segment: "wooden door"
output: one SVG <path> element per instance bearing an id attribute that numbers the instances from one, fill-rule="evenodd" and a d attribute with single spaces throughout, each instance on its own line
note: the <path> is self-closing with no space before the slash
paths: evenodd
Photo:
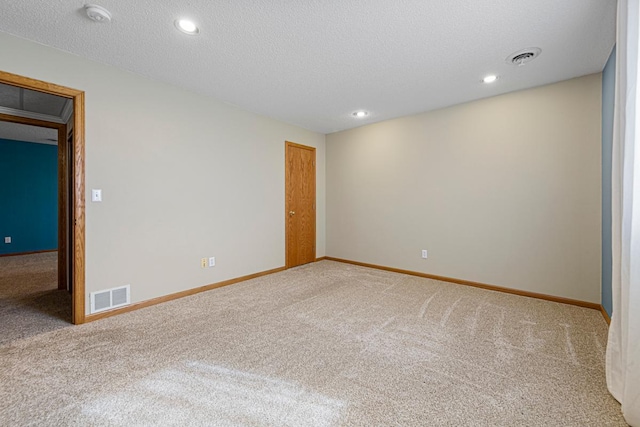
<path id="1" fill-rule="evenodd" d="M 69 263 L 71 261 L 70 252 L 70 243 L 69 234 L 71 230 L 69 222 L 70 217 L 68 208 L 70 203 L 69 192 L 69 161 L 68 150 L 67 127 L 63 126 L 58 133 L 58 290 L 70 290 Z"/>
<path id="2" fill-rule="evenodd" d="M 289 268 L 315 261 L 316 252 L 315 248 L 316 238 L 316 197 L 315 178 L 316 174 L 315 165 L 315 148 L 292 143 L 285 142 L 285 187 L 286 255 L 286 267 Z"/>
<path id="3" fill-rule="evenodd" d="M 71 129 L 67 137 L 66 151 L 67 155 L 66 168 L 67 178 L 65 183 L 66 187 L 67 195 L 66 224 L 67 227 L 66 238 L 68 242 L 66 254 L 66 269 L 67 275 L 66 279 L 68 292 L 73 293 L 74 273 L 74 265 L 73 267 L 74 255 L 72 250 L 75 239 L 75 228 L 72 222 L 75 217 L 74 210 L 74 201 L 72 196 L 75 183 L 74 182 L 73 162 L 69 160 L 74 158 L 74 130 Z"/>

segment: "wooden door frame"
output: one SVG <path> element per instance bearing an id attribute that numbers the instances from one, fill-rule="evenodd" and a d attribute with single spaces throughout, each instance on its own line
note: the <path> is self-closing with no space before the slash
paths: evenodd
<path id="1" fill-rule="evenodd" d="M 284 213 L 285 221 L 285 269 L 291 268 L 289 261 L 289 252 L 288 237 L 289 232 L 288 219 L 288 213 L 290 210 L 289 201 L 287 195 L 287 191 L 289 183 L 289 165 L 287 159 L 287 153 L 289 148 L 296 148 L 308 150 L 313 152 L 314 178 L 313 182 L 314 204 L 315 207 L 317 202 L 316 173 L 317 173 L 315 161 L 316 161 L 316 148 L 288 141 L 285 141 L 285 151 L 284 155 L 285 161 L 285 209 Z M 317 239 L 317 209 L 314 209 L 313 228 L 314 242 L 313 246 L 314 250 L 314 261 L 317 253 L 316 243 Z"/>
<path id="2" fill-rule="evenodd" d="M 29 119 L 19 118 L 22 123 L 41 126 L 45 123 L 50 124 L 44 127 L 58 127 L 58 166 L 59 170 L 58 185 L 68 186 L 69 179 L 73 179 L 73 188 L 69 195 L 72 199 L 73 213 L 72 224 L 73 238 L 69 243 L 71 247 L 73 275 L 72 294 L 72 323 L 77 324 L 85 323 L 85 184 L 84 180 L 85 172 L 84 92 L 66 87 L 5 72 L 0 70 L 0 83 L 51 94 L 73 100 L 73 158 L 71 164 L 65 163 L 70 160 L 66 154 L 67 150 L 61 155 L 61 146 L 67 149 L 67 136 L 65 123 L 60 125 L 52 123 Z M 70 233 L 65 224 L 63 228 L 66 235 L 60 236 L 60 225 L 64 218 L 59 218 L 59 242 Z M 2 119 L 9 118 L 16 119 L 15 116 L 2 115 Z M 71 176 L 67 175 L 68 166 L 71 166 Z M 68 207 L 68 199 L 63 200 Z M 61 202 L 59 197 L 59 210 Z M 28 120 L 32 123 L 24 123 Z M 63 271 L 67 271 L 65 266 Z"/>

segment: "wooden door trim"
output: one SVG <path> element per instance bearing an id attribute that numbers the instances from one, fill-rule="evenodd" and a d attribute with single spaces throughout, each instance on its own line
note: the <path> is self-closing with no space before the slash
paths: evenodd
<path id="1" fill-rule="evenodd" d="M 8 115 L 0 112 L 0 121 L 3 121 L 26 125 L 58 129 L 62 128 L 67 126 L 64 124 L 58 123 L 29 118 L 18 116 Z"/>
<path id="2" fill-rule="evenodd" d="M 316 148 L 314 147 L 303 145 L 296 143 L 288 141 L 285 141 L 285 145 L 288 146 L 304 149 L 316 152 Z"/>
<path id="3" fill-rule="evenodd" d="M 6 84 L 47 93 L 71 99 L 73 100 L 73 117 L 74 129 L 73 148 L 74 158 L 66 160 L 72 162 L 74 188 L 70 195 L 73 199 L 73 241 L 71 241 L 73 258 L 72 313 L 72 323 L 77 324 L 85 323 L 85 184 L 84 180 L 85 172 L 85 128 L 84 92 L 74 89 L 6 72 L 0 70 L 0 83 Z M 59 132 L 59 144 L 67 144 L 66 125 L 56 124 L 65 128 L 57 128 Z M 43 122 L 33 119 L 19 118 L 30 123 L 24 124 L 39 125 L 34 122 L 48 123 L 52 122 Z M 60 138 L 60 131 L 65 131 L 64 138 Z M 16 120 L 16 116 L 6 116 Z"/>
<path id="4" fill-rule="evenodd" d="M 313 258 L 315 259 L 317 251 L 316 245 L 317 237 L 316 228 L 317 216 L 317 201 L 316 174 L 317 172 L 315 163 L 316 159 L 316 148 L 288 141 L 285 141 L 285 201 L 285 209 L 284 213 L 285 221 L 285 269 L 291 268 L 289 261 L 289 250 L 288 239 L 289 235 L 288 218 L 288 212 L 290 211 L 289 202 L 287 195 L 287 191 L 289 183 L 289 165 L 287 159 L 287 154 L 289 147 L 308 150 L 313 152 L 313 166 L 314 164 L 313 183 L 314 205 L 316 207 L 314 210 L 313 225 L 313 235 L 315 240 L 313 246 Z"/>

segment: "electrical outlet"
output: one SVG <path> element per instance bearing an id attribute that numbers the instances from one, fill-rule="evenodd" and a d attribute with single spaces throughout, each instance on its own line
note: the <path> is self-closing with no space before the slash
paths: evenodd
<path id="1" fill-rule="evenodd" d="M 202 258 L 201 261 L 201 268 L 206 268 L 207 266 L 207 260 L 206 258 Z"/>
<path id="2" fill-rule="evenodd" d="M 5 237 L 4 239 L 4 243 L 6 244 L 10 244 L 11 242 L 11 237 Z"/>
<path id="3" fill-rule="evenodd" d="M 427 250 L 422 250 L 421 252 L 421 256 L 423 259 L 427 259 L 428 258 L 428 254 Z"/>
<path id="4" fill-rule="evenodd" d="M 210 267 L 214 267 L 215 265 L 215 257 L 210 257 L 208 260 L 208 266 Z"/>

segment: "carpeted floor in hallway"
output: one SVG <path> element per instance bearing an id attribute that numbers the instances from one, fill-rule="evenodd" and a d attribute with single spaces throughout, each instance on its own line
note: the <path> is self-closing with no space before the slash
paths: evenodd
<path id="1" fill-rule="evenodd" d="M 19 339 L 41 334 L 50 331 L 70 326 L 71 318 L 71 296 L 68 292 L 57 290 L 57 252 L 42 253 L 16 256 L 0 257 L 0 345 Z"/>
<path id="2" fill-rule="evenodd" d="M 598 311 L 328 261 L 323 261 L 84 325 L 53 330 L 28 337 L 18 337 L 0 345 L 0 426 L 529 426 L 625 426 L 619 406 L 608 393 L 605 385 L 604 360 L 607 326 Z"/>

